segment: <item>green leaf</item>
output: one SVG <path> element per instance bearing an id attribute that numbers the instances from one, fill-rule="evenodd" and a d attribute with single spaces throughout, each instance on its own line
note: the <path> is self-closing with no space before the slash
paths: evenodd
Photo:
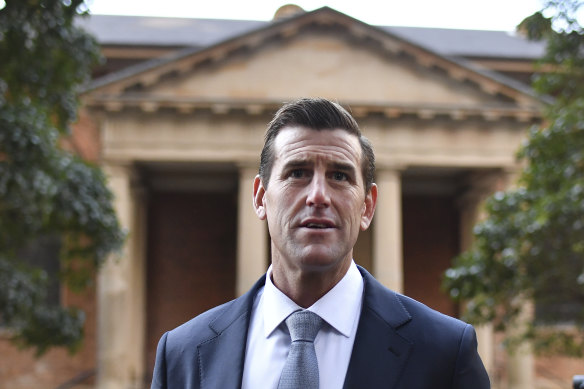
<path id="1" fill-rule="evenodd" d="M 542 72 L 535 78 L 533 86 L 540 94 L 555 96 L 554 103 L 545 110 L 545 125 L 532 127 L 518 155 L 525 166 L 516 189 L 498 192 L 485 202 L 486 218 L 474 228 L 474 243 L 471 249 L 454 259 L 453 266 L 445 272 L 443 285 L 453 298 L 466 304 L 464 318 L 474 323 L 493 322 L 499 331 L 516 325 L 525 299 L 535 301 L 537 314 L 524 330 L 506 343 L 511 346 L 530 339 L 538 351 L 557 352 L 582 357 L 584 348 L 584 233 L 584 32 L 574 17 L 583 2 L 579 0 L 555 0 L 546 2 L 546 9 L 525 19 L 518 28 L 533 39 L 546 40 L 547 52 L 541 62 L 553 71 Z M 552 331 L 545 325 L 557 321 L 559 315 L 563 315 L 577 330 L 566 332 L 555 326 Z M 551 11 L 551 17 L 543 16 Z"/>
<path id="2" fill-rule="evenodd" d="M 80 0 L 7 0 L 5 7 L 0 10 L 0 182 L 0 297 L 0 316 L 18 344 L 25 347 L 34 347 L 41 354 L 51 347 L 62 346 L 74 351 L 82 339 L 83 313 L 76 309 L 49 306 L 45 301 L 47 275 L 38 268 L 23 267 L 18 253 L 32 241 L 48 234 L 59 236 L 63 242 L 61 254 L 61 276 L 71 289 L 80 290 L 92 280 L 96 269 L 109 254 L 121 248 L 124 238 L 112 205 L 112 197 L 101 170 L 60 147 L 59 139 L 69 133 L 69 126 L 75 118 L 78 107 L 77 94 L 83 83 L 89 80 L 92 68 L 100 59 L 98 46 L 94 38 L 76 26 L 73 20 L 81 16 L 78 12 L 84 2 Z"/>

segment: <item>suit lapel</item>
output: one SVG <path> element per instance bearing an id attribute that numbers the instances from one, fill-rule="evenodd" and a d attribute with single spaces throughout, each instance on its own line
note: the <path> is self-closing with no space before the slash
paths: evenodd
<path id="1" fill-rule="evenodd" d="M 363 269 L 359 268 L 364 278 L 365 288 L 363 306 L 352 354 L 345 381 L 344 388 L 382 387 L 391 388 L 395 387 L 405 366 L 413 345 L 410 341 L 398 333 L 397 329 L 410 321 L 411 317 L 400 302 L 396 294 L 384 287 Z"/>
<path id="2" fill-rule="evenodd" d="M 241 387 L 248 330 L 253 302 L 259 288 L 263 286 L 266 278 L 262 277 L 247 293 L 232 302 L 230 307 L 212 321 L 208 326 L 218 335 L 203 343 L 198 346 L 198 359 L 201 384 L 200 388 L 218 388 L 233 389 Z"/>
<path id="3" fill-rule="evenodd" d="M 352 354 L 343 388 L 384 387 L 391 388 L 395 387 L 405 366 L 413 344 L 396 331 L 411 320 L 411 316 L 400 302 L 397 295 L 384 287 L 365 270 L 359 267 L 363 277 L 365 286 L 363 306 Z M 248 329 L 253 303 L 258 290 L 266 283 L 263 276 L 246 294 L 230 303 L 229 307 L 211 322 L 208 326 L 218 335 L 198 346 L 198 361 L 202 388 L 218 388 L 233 389 L 241 387 Z"/>

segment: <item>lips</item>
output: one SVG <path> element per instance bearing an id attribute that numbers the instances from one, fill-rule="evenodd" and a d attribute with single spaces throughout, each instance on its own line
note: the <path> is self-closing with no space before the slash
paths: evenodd
<path id="1" fill-rule="evenodd" d="M 300 225 L 301 228 L 318 229 L 322 229 L 335 228 L 335 224 L 331 221 L 327 219 L 308 219 L 301 222 Z"/>
<path id="2" fill-rule="evenodd" d="M 329 228 L 330 226 L 325 225 L 327 224 L 315 223 L 309 223 L 303 227 L 308 228 L 313 228 L 320 229 Z"/>

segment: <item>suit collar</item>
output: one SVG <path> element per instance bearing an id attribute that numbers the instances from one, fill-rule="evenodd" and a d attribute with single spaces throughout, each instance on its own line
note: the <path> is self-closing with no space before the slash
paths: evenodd
<path id="1" fill-rule="evenodd" d="M 396 329 L 413 319 L 402 303 L 398 294 L 384 286 L 378 281 L 366 270 L 362 266 L 357 266 L 363 278 L 365 284 L 364 302 L 364 306 L 370 307 L 378 316 L 392 327 Z"/>
<path id="2" fill-rule="evenodd" d="M 410 314 L 401 303 L 398 295 L 382 285 L 362 267 L 358 267 L 365 284 L 362 310 L 352 354 L 344 386 L 346 389 L 368 387 L 395 387 L 405 366 L 413 345 L 411 341 L 399 334 L 398 329 L 412 320 Z M 231 303 L 229 307 L 208 324 L 216 336 L 198 346 L 199 352 L 199 364 L 202 388 L 239 388 L 241 385 L 250 317 L 255 297 L 258 291 L 265 283 L 265 275 L 245 294 Z"/>
<path id="3" fill-rule="evenodd" d="M 201 388 L 240 388 L 242 379 L 248 330 L 253 303 L 258 291 L 265 284 L 265 275 L 245 294 L 230 302 L 230 306 L 210 322 L 209 326 L 216 336 L 198 345 L 198 359 L 201 383 Z"/>
<path id="4" fill-rule="evenodd" d="M 365 283 L 365 289 L 363 306 L 352 354 L 345 381 L 344 388 L 381 387 L 392 388 L 396 386 L 412 349 L 413 343 L 398 332 L 399 328 L 411 321 L 411 316 L 399 300 L 399 296 L 394 292 L 386 288 L 376 280 L 364 269 L 359 267 Z"/>

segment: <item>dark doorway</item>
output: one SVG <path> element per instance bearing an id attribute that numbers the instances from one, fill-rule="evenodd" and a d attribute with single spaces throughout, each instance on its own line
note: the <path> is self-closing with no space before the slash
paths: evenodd
<path id="1" fill-rule="evenodd" d="M 403 228 L 404 284 L 405 294 L 445 314 L 456 317 L 459 313 L 457 305 L 441 289 L 442 274 L 451 264 L 452 258 L 457 255 L 459 244 L 459 216 L 453 197 L 414 195 L 403 196 Z"/>
<path id="2" fill-rule="evenodd" d="M 236 193 L 213 193 L 155 192 L 149 197 L 147 261 L 147 373 L 151 376 L 154 363 L 157 343 L 163 333 L 181 324 L 207 309 L 235 298 L 236 255 L 237 201 Z"/>

